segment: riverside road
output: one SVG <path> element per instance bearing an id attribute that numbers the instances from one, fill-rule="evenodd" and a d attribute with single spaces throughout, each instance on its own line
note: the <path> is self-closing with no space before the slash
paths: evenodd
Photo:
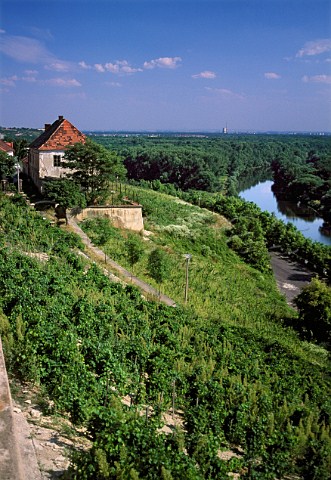
<path id="1" fill-rule="evenodd" d="M 278 253 L 272 252 L 270 254 L 272 267 L 278 288 L 285 296 L 289 304 L 293 307 L 293 299 L 299 294 L 303 287 L 309 283 L 314 275 L 314 274 L 303 267 L 298 263 Z"/>

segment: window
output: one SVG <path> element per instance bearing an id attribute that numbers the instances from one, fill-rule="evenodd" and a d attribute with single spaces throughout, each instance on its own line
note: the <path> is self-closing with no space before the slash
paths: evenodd
<path id="1" fill-rule="evenodd" d="M 61 155 L 53 155 L 53 166 L 56 167 L 61 167 Z"/>

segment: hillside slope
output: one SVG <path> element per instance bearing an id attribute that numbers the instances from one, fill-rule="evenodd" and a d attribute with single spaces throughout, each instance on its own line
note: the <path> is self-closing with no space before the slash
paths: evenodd
<path id="1" fill-rule="evenodd" d="M 147 254 L 141 260 L 142 271 L 148 251 L 156 245 L 168 252 L 171 259 L 171 276 L 162 287 L 166 291 L 172 285 L 182 299 L 182 285 L 176 283 L 183 275 L 183 253 L 192 253 L 189 306 L 173 308 L 146 301 L 135 288 L 112 283 L 98 267 L 76 253 L 84 247 L 75 235 L 51 225 L 17 198 L 0 197 L 0 329 L 10 372 L 21 378 L 35 382 L 54 403 L 53 411 L 70 417 L 72 421 L 85 426 L 87 435 L 93 442 L 92 450 L 74 455 L 67 478 L 88 479 L 125 478 L 223 479 L 230 473 L 237 473 L 243 478 L 280 478 L 294 473 L 304 478 L 328 479 L 330 463 L 329 401 L 330 382 L 327 359 L 324 350 L 300 341 L 291 330 L 283 326 L 282 319 L 291 312 L 277 290 L 273 277 L 248 267 L 228 249 L 223 234 L 209 213 L 165 197 L 158 198 L 146 195 L 142 200 L 147 218 L 147 230 L 156 232 L 143 242 Z M 177 427 L 171 435 L 160 432 L 162 411 L 182 415 L 182 427 Z M 121 248 L 122 237 L 126 232 L 111 231 L 114 250 L 124 261 L 126 257 Z M 221 451 L 240 447 L 243 456 L 225 461 Z M 121 402 L 129 394 L 131 406 Z"/>

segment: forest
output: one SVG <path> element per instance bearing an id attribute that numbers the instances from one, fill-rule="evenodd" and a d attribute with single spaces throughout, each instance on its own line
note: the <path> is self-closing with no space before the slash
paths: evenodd
<path id="1" fill-rule="evenodd" d="M 114 151 L 123 157 L 128 173 L 128 178 L 135 180 L 158 180 L 162 183 L 168 183 L 179 189 L 184 190 L 194 189 L 214 192 L 218 191 L 230 195 L 237 193 L 242 183 L 257 176 L 263 175 L 265 179 L 272 178 L 272 163 L 276 158 L 291 163 L 299 154 L 301 158 L 309 158 L 309 155 L 319 155 L 330 160 L 330 137 L 319 136 L 263 135 L 232 135 L 180 136 L 131 136 L 127 137 L 117 136 L 104 136 L 92 135 L 93 140 Z"/>
<path id="2" fill-rule="evenodd" d="M 293 200 L 306 204 L 315 209 L 331 228 L 331 154 L 318 154 L 313 150 L 306 155 L 299 152 L 290 160 L 286 158 L 275 158 L 272 163 L 273 178 L 274 180 L 273 190 L 279 199 Z"/>

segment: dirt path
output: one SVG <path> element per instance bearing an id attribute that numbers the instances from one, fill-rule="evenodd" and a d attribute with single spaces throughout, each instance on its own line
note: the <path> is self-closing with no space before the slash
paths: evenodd
<path id="1" fill-rule="evenodd" d="M 90 239 L 77 224 L 73 217 L 69 217 L 68 222 L 74 231 L 76 233 L 80 236 L 83 242 L 97 257 L 120 275 L 120 277 L 126 280 L 128 284 L 132 284 L 136 285 L 139 289 L 150 297 L 152 297 L 169 306 L 176 306 L 175 301 L 169 297 L 163 294 L 159 295 L 158 291 L 150 285 L 140 279 L 127 270 L 107 256 L 103 251 L 94 245 L 92 243 Z"/>

